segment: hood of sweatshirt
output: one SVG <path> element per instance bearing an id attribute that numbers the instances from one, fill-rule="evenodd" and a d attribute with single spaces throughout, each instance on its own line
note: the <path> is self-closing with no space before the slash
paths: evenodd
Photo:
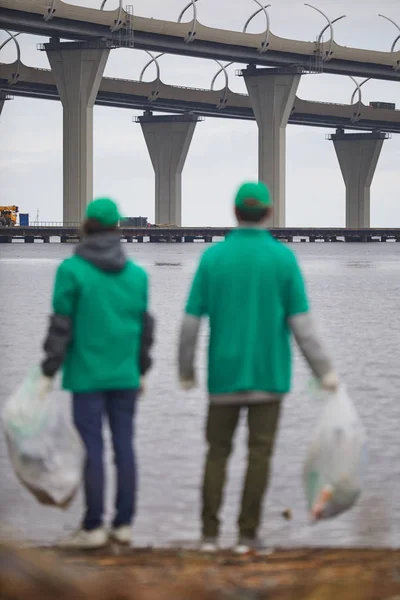
<path id="1" fill-rule="evenodd" d="M 76 255 L 93 264 L 100 269 L 107 272 L 119 272 L 125 267 L 127 260 L 121 244 L 121 238 L 119 232 L 95 233 L 87 236 L 81 240 L 76 249 Z"/>

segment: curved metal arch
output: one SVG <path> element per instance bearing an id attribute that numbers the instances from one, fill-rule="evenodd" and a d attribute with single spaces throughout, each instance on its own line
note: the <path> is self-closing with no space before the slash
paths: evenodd
<path id="1" fill-rule="evenodd" d="M 225 73 L 225 77 L 226 85 L 227 87 L 229 83 L 229 76 L 227 73 L 226 69 L 233 64 L 234 64 L 234 62 L 230 62 L 228 63 L 224 66 L 216 60 L 216 61 L 220 66 L 220 68 L 215 75 L 212 80 L 210 88 L 212 92 L 213 90 L 214 92 L 214 86 L 217 79 L 219 75 L 223 72 Z"/>
<path id="2" fill-rule="evenodd" d="M 334 41 L 334 31 L 333 24 L 342 19 L 346 17 L 346 15 L 343 15 L 331 21 L 327 15 L 323 11 L 316 7 L 306 2 L 305 5 L 311 8 L 319 13 L 327 20 L 327 24 L 322 30 L 319 35 L 317 39 L 317 44 L 319 45 L 326 30 L 330 28 L 330 38 L 328 51 L 325 56 L 322 57 L 324 62 L 329 60 L 329 59 L 332 54 L 332 49 Z"/>
<path id="3" fill-rule="evenodd" d="M 7 30 L 5 30 L 6 32 L 9 36 L 0 46 L 0 52 L 10 41 L 14 41 L 19 50 L 19 57 L 20 55 L 20 48 L 19 43 L 14 39 L 22 34 L 21 33 L 21 32 L 14 34 Z"/>
<path id="4" fill-rule="evenodd" d="M 196 33 L 197 17 L 197 8 L 196 4 L 199 0 L 191 0 L 188 5 L 185 6 L 185 7 L 180 14 L 177 22 L 180 23 L 182 22 L 182 18 L 189 8 L 193 7 L 193 24 L 192 29 L 189 33 L 188 37 L 185 40 L 186 43 L 189 43 L 193 41 L 195 37 Z"/>
<path id="5" fill-rule="evenodd" d="M 13 75 L 9 83 L 10 85 L 14 85 L 18 79 L 20 70 L 21 62 L 21 48 L 19 43 L 17 39 L 16 39 L 21 33 L 12 34 L 9 30 L 5 30 L 9 36 L 0 46 L 0 51 L 11 41 L 13 41 L 16 47 L 17 55 L 17 67 L 16 71 Z"/>
<path id="6" fill-rule="evenodd" d="M 258 4 L 260 8 L 252 14 L 246 22 L 244 26 L 243 33 L 246 33 L 249 25 L 254 18 L 259 14 L 263 12 L 266 18 L 266 24 L 267 26 L 266 31 L 265 38 L 260 49 L 260 53 L 265 53 L 267 50 L 269 45 L 270 29 L 270 18 L 267 9 L 272 5 L 270 4 L 266 5 L 262 5 L 258 0 L 252 0 Z"/>
<path id="7" fill-rule="evenodd" d="M 365 81 L 360 84 L 352 75 L 349 76 L 355 84 L 356 85 L 356 89 L 353 94 L 352 99 L 353 102 L 356 93 L 358 93 L 358 106 L 357 111 L 350 120 L 354 123 L 356 122 L 360 119 L 361 113 L 362 97 L 362 93 L 361 86 L 367 81 Z M 351 104 L 353 103 L 352 101 Z"/>
<path id="8" fill-rule="evenodd" d="M 357 82 L 357 86 L 352 95 L 350 103 L 353 104 L 354 102 L 355 97 L 358 91 L 360 95 L 361 93 L 361 88 L 363 85 L 371 80 L 371 78 L 366 78 L 365 80 L 358 84 Z"/>
<path id="9" fill-rule="evenodd" d="M 322 38 L 326 30 L 330 27 L 328 23 L 322 30 L 319 36 L 318 37 L 318 42 L 319 44 L 322 40 Z M 331 21 L 331 23 L 332 25 L 345 18 L 346 18 L 346 15 L 343 15 Z"/>
<path id="10" fill-rule="evenodd" d="M 165 53 L 161 53 L 156 56 L 155 56 L 151 53 L 147 51 L 145 52 L 151 56 L 151 58 L 149 62 L 144 66 L 140 74 L 139 81 L 142 82 L 145 71 L 151 66 L 154 62 L 157 70 L 157 78 L 160 79 L 160 67 L 158 61 L 158 59 L 162 57 Z"/>
<path id="11" fill-rule="evenodd" d="M 378 16 L 388 21 L 394 25 L 397 29 L 400 32 L 400 27 L 395 21 L 388 17 L 382 14 L 379 14 Z M 400 39 L 400 33 L 399 34 L 394 41 L 391 47 L 391 51 L 392 53 L 396 50 L 395 49 L 397 43 Z"/>
<path id="12" fill-rule="evenodd" d="M 217 64 L 218 64 L 220 68 L 217 73 L 214 77 L 211 84 L 211 90 L 214 91 L 214 84 L 217 78 L 222 71 L 224 73 L 225 81 L 224 94 L 218 106 L 219 110 L 225 107 L 227 103 L 229 88 L 229 75 L 227 71 L 227 67 L 233 64 L 233 62 L 228 63 L 227 65 L 223 65 L 218 59 L 214 59 Z"/>
<path id="13" fill-rule="evenodd" d="M 143 80 L 143 76 L 145 72 L 150 65 L 154 63 L 156 67 L 157 74 L 156 83 L 156 89 L 152 93 L 150 97 L 148 98 L 149 102 L 154 102 L 158 98 L 159 92 L 159 88 L 161 81 L 161 71 L 160 66 L 158 60 L 164 53 L 159 54 L 158 56 L 154 56 L 150 51 L 145 50 L 146 54 L 148 54 L 151 59 L 145 66 L 142 70 L 139 80 L 141 83 Z"/>
<path id="14" fill-rule="evenodd" d="M 396 38 L 394 42 L 393 43 L 392 48 L 392 52 L 396 51 L 395 50 L 395 47 L 398 41 L 400 41 L 400 33 Z"/>
<path id="15" fill-rule="evenodd" d="M 55 9 L 56 1 L 58 0 L 51 0 L 51 4 L 50 8 L 47 9 L 47 13 L 43 16 L 44 21 L 46 21 L 46 22 L 52 19 L 55 13 Z"/>
<path id="16" fill-rule="evenodd" d="M 265 9 L 271 6 L 272 5 L 266 5 L 258 9 L 249 17 L 245 24 L 243 29 L 243 33 L 246 33 L 248 27 L 252 20 Z"/>
<path id="17" fill-rule="evenodd" d="M 123 12 L 123 0 L 119 0 L 119 9 L 118 16 L 114 23 L 115 24 L 110 27 L 111 32 L 115 32 L 119 30 L 123 25 L 123 18 L 122 20 Z M 102 0 L 102 3 L 99 10 L 103 11 L 106 4 L 108 0 Z"/>

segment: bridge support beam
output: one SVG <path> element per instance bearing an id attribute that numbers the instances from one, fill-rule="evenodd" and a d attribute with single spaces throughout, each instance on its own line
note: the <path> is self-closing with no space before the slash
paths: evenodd
<path id="1" fill-rule="evenodd" d="M 346 188 L 346 227 L 353 229 L 370 227 L 370 188 L 384 141 L 388 136 L 382 132 L 346 134 L 343 129 L 339 129 L 336 133 L 330 136 L 336 152 Z"/>
<path id="2" fill-rule="evenodd" d="M 137 119 L 141 126 L 155 173 L 155 225 L 169 225 L 182 226 L 182 172 L 197 123 L 199 118 L 190 114 L 173 116 L 154 116 L 148 112 Z"/>
<path id="3" fill-rule="evenodd" d="M 249 66 L 246 70 L 242 71 L 259 131 L 259 180 L 265 182 L 270 189 L 273 200 L 273 214 L 270 225 L 274 227 L 284 227 L 286 219 L 286 202 L 285 198 L 286 180 L 286 127 L 293 108 L 302 70 L 297 68 L 267 69 L 257 69 Z"/>
<path id="4" fill-rule="evenodd" d="M 81 222 L 87 205 L 93 198 L 93 108 L 106 64 L 110 50 L 102 48 L 86 48 L 79 43 L 62 43 L 52 40 L 45 47 L 54 78 L 63 107 L 63 220 L 65 224 Z"/>

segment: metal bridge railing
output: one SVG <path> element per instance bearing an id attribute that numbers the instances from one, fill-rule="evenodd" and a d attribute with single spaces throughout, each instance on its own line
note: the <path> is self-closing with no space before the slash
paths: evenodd
<path id="1" fill-rule="evenodd" d="M 20 227 L 26 228 L 30 227 L 34 228 L 43 227 L 51 227 L 58 228 L 62 227 L 79 228 L 83 225 L 79 222 L 74 222 L 68 223 L 49 221 L 45 222 L 41 221 L 33 221 L 26 225 L 20 225 Z"/>

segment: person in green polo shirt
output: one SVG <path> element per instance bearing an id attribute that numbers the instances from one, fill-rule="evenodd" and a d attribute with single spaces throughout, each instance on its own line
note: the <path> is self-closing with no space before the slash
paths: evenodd
<path id="1" fill-rule="evenodd" d="M 76 533 L 58 545 L 66 548 L 99 548 L 107 544 L 109 538 L 123 544 L 129 544 L 132 536 L 131 527 L 135 512 L 136 486 L 135 456 L 133 447 L 135 407 L 142 377 L 151 366 L 150 350 L 153 340 L 153 320 L 148 312 L 148 278 L 146 272 L 126 257 L 118 230 L 120 215 L 116 204 L 110 198 L 99 198 L 88 205 L 83 230 L 84 236 L 76 248 L 74 255 L 61 263 L 57 270 L 52 303 L 53 312 L 44 345 L 45 356 L 42 362 L 42 392 L 50 388 L 52 379 L 59 368 L 63 365 L 63 387 L 73 393 L 73 419 L 86 449 L 87 461 L 84 475 L 86 510 L 81 527 Z M 109 422 L 117 472 L 117 488 L 115 514 L 110 533 L 104 527 L 104 476 L 102 422 L 105 416 Z"/>
<path id="2" fill-rule="evenodd" d="M 273 209 L 269 190 L 262 182 L 242 184 L 236 195 L 235 208 L 238 226 L 223 242 L 208 249 L 202 256 L 191 287 L 181 331 L 179 346 L 179 376 L 182 388 L 188 390 L 196 385 L 194 362 L 196 344 L 201 318 L 208 317 L 210 326 L 208 353 L 208 375 L 209 407 L 206 431 L 208 450 L 204 474 L 202 506 L 203 550 L 212 551 L 216 549 L 219 530 L 218 516 L 224 488 L 226 466 L 232 447 L 232 441 L 241 410 L 246 407 L 249 432 L 249 447 L 248 464 L 238 525 L 239 529 L 237 552 L 246 552 L 259 546 L 257 537 L 263 500 L 269 477 L 269 466 L 280 416 L 282 398 L 290 391 L 292 365 L 291 332 L 323 389 L 336 390 L 338 383 L 331 361 L 319 339 L 312 322 L 304 281 L 294 253 L 286 246 L 275 240 L 265 227 Z"/>

